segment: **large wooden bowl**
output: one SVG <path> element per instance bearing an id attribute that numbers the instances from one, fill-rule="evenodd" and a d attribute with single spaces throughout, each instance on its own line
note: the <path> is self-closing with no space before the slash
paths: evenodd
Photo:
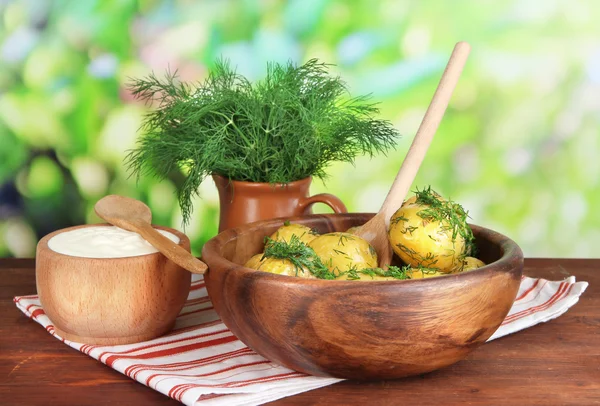
<path id="1" fill-rule="evenodd" d="M 187 298 L 191 281 L 191 274 L 158 252 L 140 256 L 120 258 L 92 258 L 76 257 L 58 253 L 48 248 L 48 242 L 55 234 L 84 227 L 109 226 L 100 224 L 78 226 L 59 230 L 44 237 L 38 243 L 36 257 L 36 285 L 43 309 L 54 325 L 58 335 L 68 340 L 89 344 L 109 345 L 126 344 L 148 340 L 163 335 L 171 329 Z M 156 227 L 177 235 L 180 240 L 179 245 L 189 251 L 190 243 L 188 237 L 175 229 Z"/>
<path id="2" fill-rule="evenodd" d="M 226 230 L 211 240 L 203 247 L 202 256 L 210 269 L 205 276 L 208 292 L 216 310 L 227 327 L 242 341 L 265 358 L 294 370 L 313 375 L 363 380 L 392 379 L 432 371 L 457 362 L 486 341 L 500 325 L 511 307 L 519 287 L 523 265 L 522 251 L 514 242 L 502 235 L 484 228 L 472 226 L 481 257 L 488 265 L 474 271 L 421 280 L 360 282 L 356 281 L 333 281 L 296 278 L 251 270 L 241 265 L 253 255 L 262 251 L 264 237 L 271 234 L 285 222 L 282 218 Z M 350 214 L 316 215 L 289 219 L 315 229 L 322 233 L 345 230 L 352 226 L 364 224 L 373 214 Z"/>

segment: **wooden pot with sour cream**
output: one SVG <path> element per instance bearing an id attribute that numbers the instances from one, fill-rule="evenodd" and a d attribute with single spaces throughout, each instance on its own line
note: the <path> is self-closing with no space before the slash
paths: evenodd
<path id="1" fill-rule="evenodd" d="M 104 224 L 77 226 L 56 231 L 42 238 L 38 243 L 36 257 L 36 284 L 42 307 L 56 329 L 56 334 L 65 339 L 86 344 L 113 345 L 133 343 L 153 339 L 170 331 L 187 298 L 191 281 L 191 274 L 159 253 L 138 235 Z M 188 237 L 176 230 L 162 227 L 156 227 L 180 246 L 189 251 L 190 243 Z"/>

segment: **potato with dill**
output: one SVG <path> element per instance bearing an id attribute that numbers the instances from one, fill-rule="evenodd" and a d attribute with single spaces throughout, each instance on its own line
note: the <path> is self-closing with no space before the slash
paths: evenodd
<path id="1" fill-rule="evenodd" d="M 266 272 L 283 275 L 292 276 L 303 278 L 316 278 L 306 267 L 298 267 L 291 261 L 287 259 L 282 259 L 270 257 L 265 257 L 263 252 L 255 255 L 248 260 L 244 266 L 253 269 Z"/>
<path id="2" fill-rule="evenodd" d="M 277 241 L 267 237 L 263 253 L 257 254 L 250 258 L 244 266 L 260 271 L 306 278 L 335 279 L 335 275 L 329 271 L 321 262 L 319 258 L 313 250 L 300 240 L 298 236 L 293 234 L 288 241 Z"/>
<path id="3" fill-rule="evenodd" d="M 306 226 L 299 224 L 291 223 L 286 221 L 283 226 L 276 230 L 269 238 L 275 241 L 281 241 L 290 242 L 292 236 L 295 235 L 299 238 L 299 240 L 306 244 L 310 243 L 310 242 L 319 235 L 315 231 Z"/>
<path id="4" fill-rule="evenodd" d="M 394 214 L 391 218 L 388 236 L 395 253 L 407 264 L 415 268 L 420 268 L 436 269 L 440 272 L 446 273 L 458 271 L 462 268 L 464 258 L 470 254 L 473 246 L 474 237 L 470 228 L 467 223 L 467 212 L 457 203 L 443 199 L 439 194 L 428 188 L 417 192 L 415 197 L 407 200 Z"/>
<path id="5" fill-rule="evenodd" d="M 377 265 L 377 253 L 367 241 L 357 236 L 348 233 L 340 232 L 335 232 L 324 234 L 317 237 L 308 244 L 313 250 L 327 268 L 333 273 L 338 276 L 348 271 L 375 268 Z"/>

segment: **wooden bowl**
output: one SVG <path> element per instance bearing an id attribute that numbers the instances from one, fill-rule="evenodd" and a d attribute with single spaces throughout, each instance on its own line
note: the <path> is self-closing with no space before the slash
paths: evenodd
<path id="1" fill-rule="evenodd" d="M 500 325 L 510 309 L 519 288 L 523 265 L 523 255 L 516 243 L 499 233 L 472 225 L 481 259 L 489 264 L 474 271 L 428 279 L 368 282 L 303 279 L 255 271 L 239 265 L 263 250 L 263 239 L 284 224 L 284 219 L 274 219 L 227 230 L 207 242 L 201 256 L 210 268 L 205 276 L 208 292 L 216 310 L 227 327 L 242 341 L 265 358 L 294 370 L 313 375 L 361 380 L 392 379 L 428 372 L 456 363 L 486 341 Z M 322 233 L 347 230 L 351 226 L 364 224 L 374 214 L 349 214 L 315 215 L 288 219 L 293 222 L 303 224 Z"/>
<path id="2" fill-rule="evenodd" d="M 42 307 L 54 325 L 58 335 L 68 340 L 89 344 L 109 345 L 126 344 L 148 340 L 163 335 L 171 329 L 187 298 L 191 281 L 191 274 L 168 259 L 159 252 L 140 256 L 119 258 L 88 258 L 71 256 L 58 253 L 48 248 L 48 241 L 58 233 L 86 227 L 109 226 L 106 224 L 96 224 L 78 226 L 59 230 L 42 238 L 38 244 L 36 258 L 36 284 Z M 179 245 L 190 251 L 190 240 L 179 231 L 170 228 L 156 227 L 176 235 L 180 240 Z"/>

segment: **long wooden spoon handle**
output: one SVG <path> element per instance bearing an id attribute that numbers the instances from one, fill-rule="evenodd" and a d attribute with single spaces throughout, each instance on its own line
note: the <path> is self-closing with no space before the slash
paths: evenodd
<path id="1" fill-rule="evenodd" d="M 386 227 L 389 227 L 389 219 L 405 198 L 414 180 L 431 142 L 443 117 L 451 97 L 465 64 L 471 48 L 467 42 L 459 42 L 455 46 L 432 100 L 428 108 L 406 156 L 387 196 L 380 211 L 384 213 Z"/>
<path id="2" fill-rule="evenodd" d="M 155 247 L 161 247 L 160 251 L 168 258 L 174 262 L 192 273 L 203 274 L 206 272 L 207 268 L 206 264 L 190 254 L 190 253 L 176 243 L 157 231 L 148 223 L 141 223 L 137 224 L 137 232 L 148 242 Z"/>

